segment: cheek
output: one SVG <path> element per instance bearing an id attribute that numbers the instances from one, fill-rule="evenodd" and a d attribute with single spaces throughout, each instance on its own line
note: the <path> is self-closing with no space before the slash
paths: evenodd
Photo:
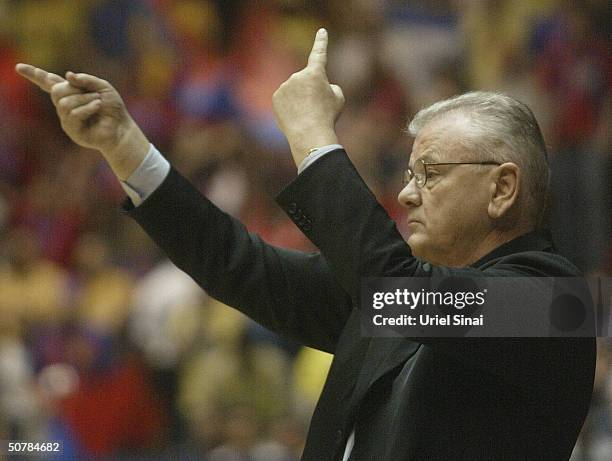
<path id="1" fill-rule="evenodd" d="M 454 244 L 461 235 L 470 231 L 471 226 L 474 222 L 474 203 L 464 194 L 448 193 L 442 194 L 436 194 L 428 203 L 424 203 L 423 209 L 426 223 L 429 225 L 426 227 L 429 239 L 436 242 L 441 245 L 445 246 Z"/>
<path id="2" fill-rule="evenodd" d="M 423 220 L 424 224 L 416 224 L 409 229 L 410 234 L 407 241 L 415 255 L 427 259 L 432 256 L 432 252 L 441 247 L 447 247 L 445 242 L 448 238 L 445 220 L 445 216 L 448 215 L 448 211 L 440 207 L 444 205 L 434 200 L 423 200 L 420 210 L 419 217 Z"/>
<path id="3" fill-rule="evenodd" d="M 462 218 L 460 210 L 448 203 L 444 204 L 441 204 L 431 211 L 430 217 L 430 225 L 429 230 L 431 239 L 440 243 L 451 244 L 456 240 L 456 235 L 463 227 Z"/>
<path id="4" fill-rule="evenodd" d="M 429 200 L 423 202 L 423 210 L 425 221 L 427 224 L 427 229 L 433 233 L 445 232 L 445 229 L 449 227 L 448 223 L 455 220 L 455 215 L 457 212 L 451 201 L 447 199 L 440 199 L 441 194 L 437 194 L 429 197 Z"/>

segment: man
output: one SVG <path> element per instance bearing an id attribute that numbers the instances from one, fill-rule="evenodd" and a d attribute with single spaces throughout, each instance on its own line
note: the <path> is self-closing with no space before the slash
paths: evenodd
<path id="1" fill-rule="evenodd" d="M 588 410 L 594 375 L 595 347 L 594 339 L 445 339 L 365 338 L 360 334 L 360 315 L 356 308 L 361 276 L 576 276 L 580 273 L 569 261 L 554 253 L 549 239 L 537 226 L 544 208 L 548 178 L 544 144 L 532 114 L 524 105 L 502 95 L 474 93 L 437 104 L 417 114 L 410 128 L 416 136 L 405 186 L 398 199 L 407 208 L 410 234 L 408 246 L 358 175 L 339 143 L 333 127 L 345 101 L 340 88 L 329 83 L 325 72 L 327 32 L 319 30 L 306 68 L 292 76 L 274 95 L 275 113 L 288 140 L 300 175 L 280 195 L 278 201 L 301 230 L 321 249 L 321 253 L 306 254 L 269 246 L 206 200 L 161 157 L 130 117 L 117 93 L 108 82 L 85 74 L 66 73 L 66 79 L 26 65 L 18 65 L 17 71 L 50 93 L 65 131 L 78 144 L 100 150 L 133 200 L 125 207 L 178 266 L 192 276 L 209 294 L 238 309 L 274 331 L 335 355 L 323 392 L 313 416 L 303 456 L 303 460 L 411 460 L 568 459 Z"/>

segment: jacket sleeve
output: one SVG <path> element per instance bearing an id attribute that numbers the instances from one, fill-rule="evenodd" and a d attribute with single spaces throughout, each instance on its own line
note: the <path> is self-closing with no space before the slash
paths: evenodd
<path id="1" fill-rule="evenodd" d="M 351 311 L 350 298 L 337 282 L 329 269 L 325 258 L 319 253 L 308 254 L 276 247 L 265 243 L 258 235 L 248 232 L 240 222 L 217 208 L 175 170 L 171 169 L 167 177 L 158 189 L 138 207 L 134 208 L 128 200 L 123 208 L 165 252 L 175 265 L 189 275 L 211 296 L 237 309 L 272 331 L 311 347 L 333 353 L 340 334 Z"/>

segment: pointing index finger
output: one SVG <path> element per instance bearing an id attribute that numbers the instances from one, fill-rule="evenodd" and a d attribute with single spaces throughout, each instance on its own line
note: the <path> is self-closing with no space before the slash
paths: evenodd
<path id="1" fill-rule="evenodd" d="M 322 28 L 317 31 L 311 52 L 308 59 L 308 63 L 307 67 L 313 68 L 325 72 L 325 68 L 327 60 L 327 53 L 328 35 L 326 29 Z"/>
<path id="2" fill-rule="evenodd" d="M 35 84 L 45 92 L 49 93 L 54 84 L 66 81 L 58 75 L 30 65 L 21 63 L 16 65 L 15 70 L 22 76 Z"/>

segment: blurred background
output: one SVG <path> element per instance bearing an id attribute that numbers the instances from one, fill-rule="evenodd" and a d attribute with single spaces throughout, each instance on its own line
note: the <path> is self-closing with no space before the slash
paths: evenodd
<path id="1" fill-rule="evenodd" d="M 131 113 L 160 151 L 208 197 L 274 244 L 312 252 L 314 248 L 273 202 L 275 196 L 296 174 L 287 145 L 275 124 L 271 108 L 271 94 L 289 75 L 304 66 L 317 27 L 326 26 L 330 34 L 329 79 L 343 88 L 348 103 L 338 124 L 339 137 L 365 179 L 404 233 L 402 212 L 396 201 L 412 140 L 402 131 L 416 110 L 437 100 L 472 89 L 500 90 L 527 103 L 537 115 L 549 148 L 554 197 L 553 224 L 557 247 L 588 274 L 612 276 L 612 157 L 611 150 L 612 81 L 611 10 L 608 0 L 421 0 L 409 1 L 376 0 L 133 0 L 0 0 L 0 436 L 0 440 L 62 440 L 65 453 L 56 459 L 188 459 L 214 461 L 289 461 L 299 459 L 309 420 L 330 362 L 330 356 L 285 341 L 210 298 L 174 267 L 133 222 L 118 211 L 125 194 L 99 155 L 73 145 L 61 130 L 48 96 L 14 74 L 13 66 L 24 61 L 60 74 L 68 70 L 92 73 L 111 81 L 123 96 Z M 598 366 L 591 411 L 571 460 L 612 460 L 612 342 L 599 338 Z"/>

